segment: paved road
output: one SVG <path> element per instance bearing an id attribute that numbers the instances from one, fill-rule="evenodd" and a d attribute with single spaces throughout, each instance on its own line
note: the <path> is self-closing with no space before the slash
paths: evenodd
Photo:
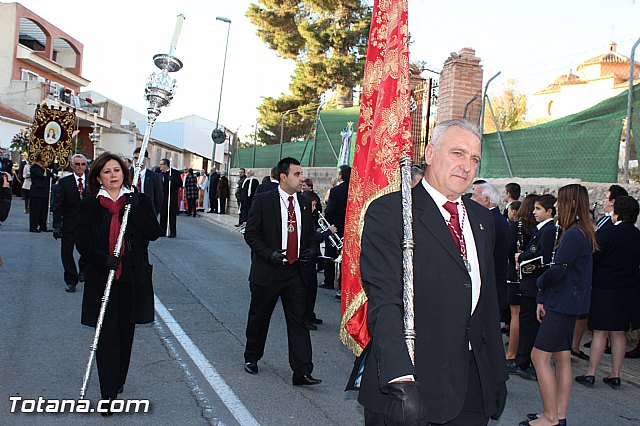
<path id="1" fill-rule="evenodd" d="M 324 380 L 320 386 L 308 388 L 293 387 L 287 360 L 286 332 L 281 307 L 277 308 L 272 321 L 264 359 L 260 363 L 260 373 L 254 377 L 243 372 L 244 331 L 249 297 L 248 283 L 249 251 L 241 236 L 231 225 L 236 218 L 207 215 L 197 218 L 178 217 L 178 239 L 161 239 L 150 246 L 151 261 L 154 265 L 154 284 L 158 300 L 155 324 L 137 327 L 130 372 L 123 398 L 150 398 L 153 410 L 145 414 L 120 414 L 104 419 L 97 414 L 9 414 L 9 395 L 19 395 L 25 398 L 77 398 L 94 330 L 79 324 L 82 285 L 74 295 L 65 293 L 59 254 L 59 243 L 49 234 L 26 233 L 27 221 L 16 198 L 15 208 L 0 229 L 0 255 L 5 259 L 0 274 L 0 425 L 59 424 L 78 425 L 108 422 L 112 424 L 178 424 L 347 425 L 363 423 L 362 411 L 353 392 L 342 391 L 354 360 L 352 354 L 337 340 L 340 307 L 330 291 L 319 289 L 317 313 L 325 322 L 312 336 L 315 368 L 314 375 Z M 574 387 L 569 423 L 582 425 L 640 425 L 640 386 L 626 380 L 619 392 L 599 384 L 593 389 Z M 508 383 L 510 394 L 506 411 L 498 425 L 515 425 L 528 413 L 541 408 L 537 385 L 514 376 Z M 87 396 L 94 401 L 99 397 L 97 375 L 94 371 Z M 578 360 L 575 364 L 576 373 L 587 364 Z"/>

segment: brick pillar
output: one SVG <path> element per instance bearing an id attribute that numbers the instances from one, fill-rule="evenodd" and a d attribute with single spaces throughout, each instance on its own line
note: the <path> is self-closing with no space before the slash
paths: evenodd
<path id="1" fill-rule="evenodd" d="M 458 54 L 454 53 L 446 60 L 440 75 L 437 118 L 437 123 L 450 119 L 463 118 L 466 104 L 476 95 L 477 99 L 468 106 L 466 119 L 478 124 L 481 109 L 482 93 L 483 70 L 479 58 L 475 56 L 475 50 L 471 48 L 462 48 Z"/>

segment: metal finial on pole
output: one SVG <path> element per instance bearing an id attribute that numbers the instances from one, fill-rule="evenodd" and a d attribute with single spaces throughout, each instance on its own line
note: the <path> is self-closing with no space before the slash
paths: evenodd
<path id="1" fill-rule="evenodd" d="M 163 107 L 168 106 L 173 97 L 176 80 L 170 77 L 168 73 L 179 71 L 183 66 L 182 62 L 173 55 L 185 15 L 179 14 L 171 43 L 169 54 L 159 54 L 154 56 L 154 63 L 162 72 L 151 74 L 145 88 L 145 97 L 149 104 L 147 108 L 148 116 L 148 121 L 141 147 L 141 154 L 135 165 L 135 170 L 132 185 L 134 189 L 137 185 L 142 165 L 144 161 L 144 156 L 153 126 Z M 80 399 L 84 399 L 86 392 L 96 351 L 109 299 L 111 289 L 115 276 L 115 270 L 110 270 L 104 292 L 96 326 L 94 337 L 91 345 L 89 358 L 86 368 L 80 393 Z M 131 207 L 130 205 L 126 205 L 113 255 L 120 258 L 121 249 Z"/>

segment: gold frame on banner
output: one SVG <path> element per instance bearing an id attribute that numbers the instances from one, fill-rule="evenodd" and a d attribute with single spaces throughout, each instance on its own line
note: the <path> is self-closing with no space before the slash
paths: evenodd
<path id="1" fill-rule="evenodd" d="M 34 162 L 40 154 L 44 165 L 52 164 L 57 159 L 61 168 L 66 168 L 69 162 L 71 145 L 73 134 L 76 130 L 77 126 L 77 121 L 75 109 L 63 109 L 55 107 L 43 105 L 38 105 L 34 114 L 34 119 L 32 128 L 29 139 L 29 147 L 28 156 L 29 162 Z"/>

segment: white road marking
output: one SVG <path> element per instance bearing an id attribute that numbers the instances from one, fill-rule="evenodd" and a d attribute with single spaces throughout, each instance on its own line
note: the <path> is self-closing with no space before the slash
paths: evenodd
<path id="1" fill-rule="evenodd" d="M 194 343 L 187 335 L 179 324 L 162 303 L 158 297 L 154 295 L 155 301 L 155 309 L 164 322 L 204 376 L 225 405 L 240 424 L 244 426 L 259 426 L 259 424 L 217 371 L 210 363 L 204 355 Z"/>

